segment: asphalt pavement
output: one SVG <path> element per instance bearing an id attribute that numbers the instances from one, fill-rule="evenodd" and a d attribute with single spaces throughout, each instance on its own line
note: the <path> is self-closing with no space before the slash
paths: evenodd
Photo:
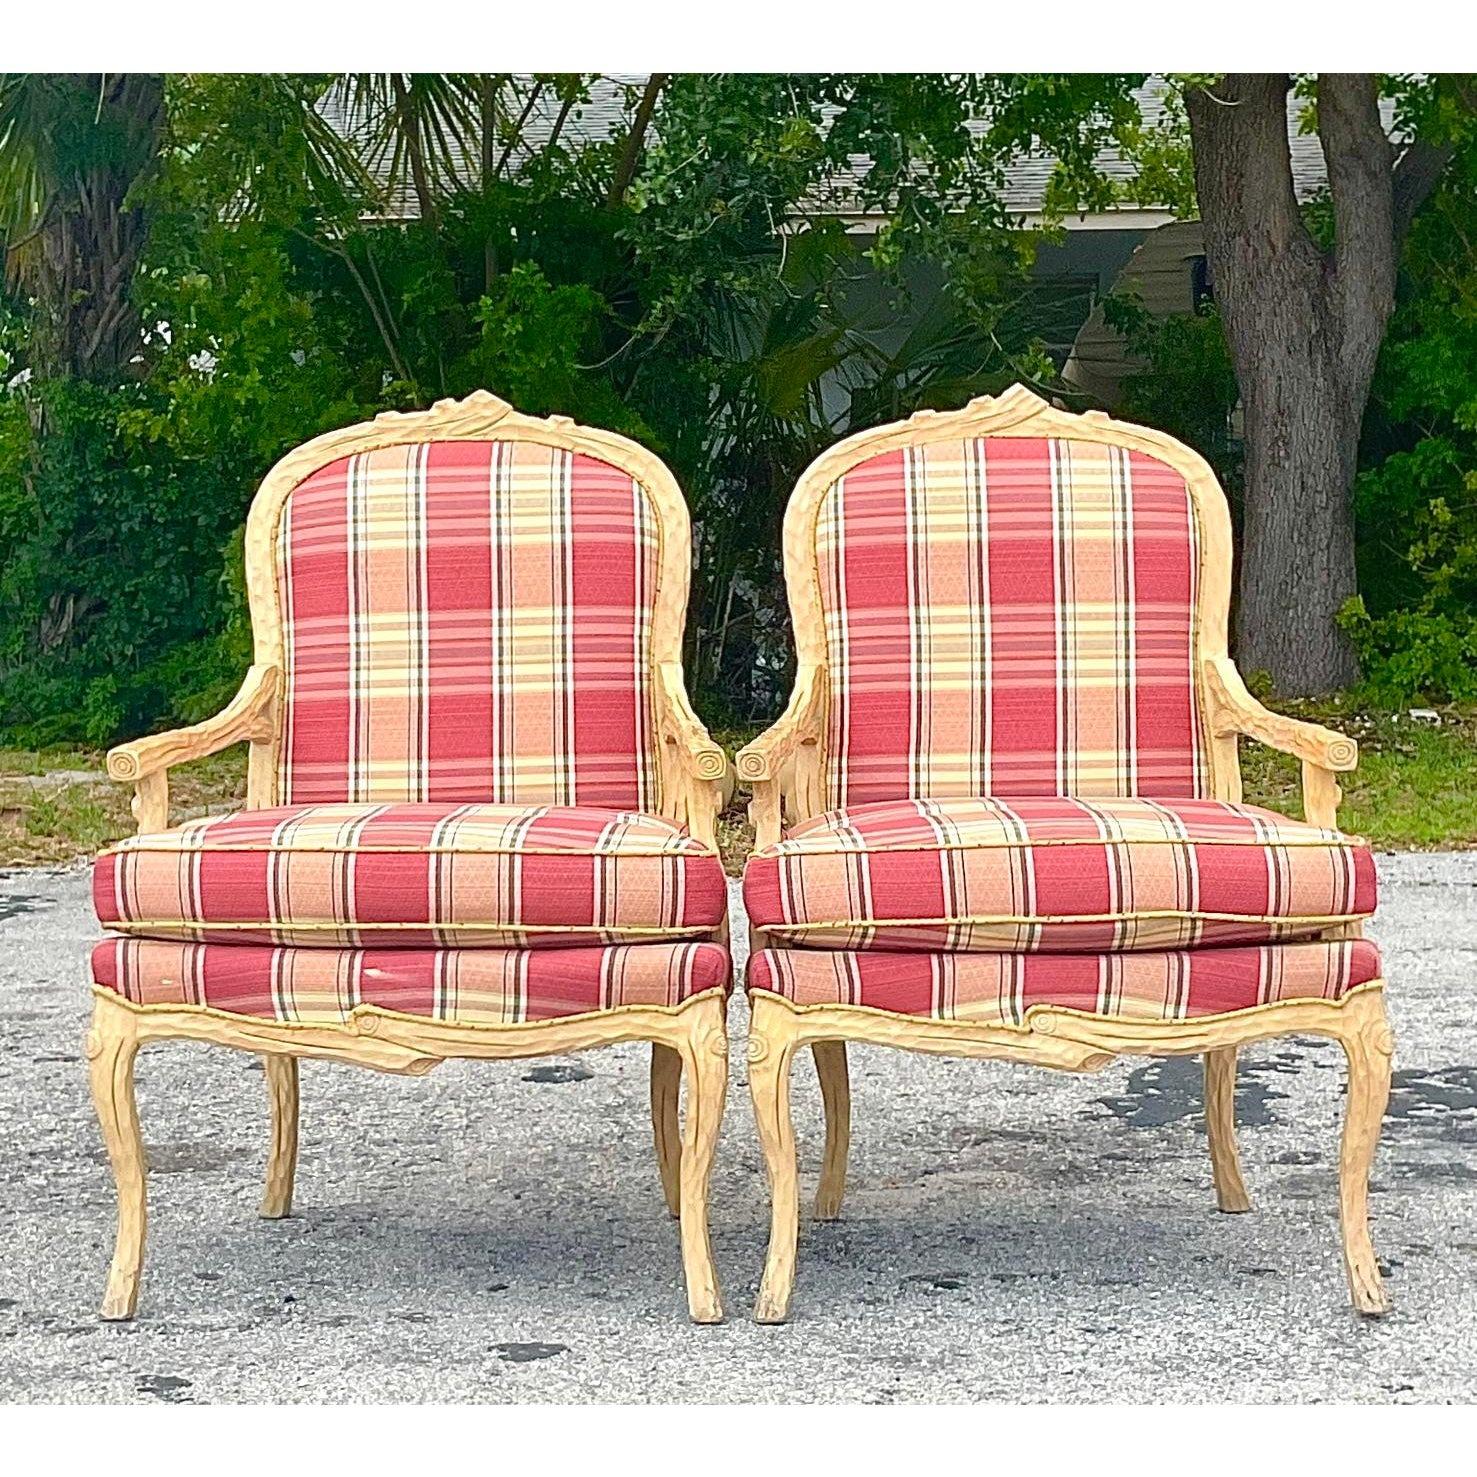
<path id="1" fill-rule="evenodd" d="M 852 1047 L 855 1132 L 848 1204 L 840 1223 L 803 1227 L 793 1321 L 766 1329 L 748 1321 L 767 1231 L 766 1185 L 743 1082 L 745 1006 L 732 1004 L 733 1078 L 714 1185 L 713 1236 L 729 1314 L 726 1326 L 696 1329 L 685 1321 L 676 1233 L 663 1210 L 649 1135 L 645 1049 L 626 1048 L 542 1062 L 450 1063 L 419 1081 L 311 1061 L 302 1067 L 303 1135 L 295 1217 L 275 1223 L 257 1218 L 267 1119 L 259 1063 L 221 1048 L 172 1042 L 148 1047 L 139 1062 L 139 1100 L 151 1162 L 151 1232 L 138 1320 L 111 1326 L 95 1319 L 112 1237 L 112 1184 L 92 1118 L 81 1041 L 89 1008 L 85 961 L 95 934 L 85 871 L 0 873 L 0 1401 L 960 1402 L 965 1401 L 1473 1401 L 1477 1382 L 1477 853 L 1382 857 L 1383 906 L 1371 934 L 1384 946 L 1397 1044 L 1395 1089 L 1374 1182 L 1372 1227 L 1397 1310 L 1381 1323 L 1359 1321 L 1346 1304 L 1336 1223 L 1336 1148 L 1344 1082 L 1340 1048 L 1313 1039 L 1272 1043 L 1243 1054 L 1238 1113 L 1253 1214 L 1217 1214 L 1203 1139 L 1198 1065 L 1192 1060 L 1122 1062 L 1091 1078 Z M 807 1188 L 813 1187 L 820 1140 L 819 1092 L 802 1061 L 795 1106 Z"/>

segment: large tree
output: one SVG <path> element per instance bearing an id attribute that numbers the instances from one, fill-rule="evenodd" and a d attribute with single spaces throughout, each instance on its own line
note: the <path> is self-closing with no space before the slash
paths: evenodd
<path id="1" fill-rule="evenodd" d="M 140 334 L 129 294 L 147 232 L 146 214 L 130 194 L 155 161 L 164 122 L 164 78 L 153 74 L 0 74 L 0 223 L 10 275 L 34 305 L 35 320 L 29 357 L 34 373 L 90 379 L 112 379 L 137 352 Z"/>
<path id="2" fill-rule="evenodd" d="M 1392 142 L 1380 112 L 1381 79 L 1367 74 L 1323 74 L 1307 84 L 1327 168 L 1332 232 L 1317 235 L 1295 192 L 1288 133 L 1289 74 L 1232 74 L 1186 88 L 1196 188 L 1214 289 L 1239 384 L 1245 419 L 1245 497 L 1237 624 L 1238 657 L 1246 669 L 1267 671 L 1280 693 L 1317 694 L 1348 684 L 1359 675 L 1353 649 L 1337 624 L 1338 612 L 1356 592 L 1352 491 L 1363 419 L 1377 360 L 1393 307 L 1402 244 L 1415 212 L 1437 184 L 1461 129 L 1471 125 L 1472 79 L 1455 77 L 1403 84 L 1402 142 Z"/>

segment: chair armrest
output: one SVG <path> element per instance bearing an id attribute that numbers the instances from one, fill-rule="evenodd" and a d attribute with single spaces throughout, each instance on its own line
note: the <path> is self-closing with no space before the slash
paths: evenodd
<path id="1" fill-rule="evenodd" d="M 824 666 L 801 666 L 787 709 L 773 725 L 737 753 L 736 766 L 740 779 L 749 785 L 753 794 L 749 812 L 755 828 L 757 848 L 778 842 L 787 814 L 792 821 L 814 812 L 821 806 L 818 748 L 823 733 L 826 691 Z M 801 754 L 807 752 L 813 762 L 796 763 Z"/>
<path id="2" fill-rule="evenodd" d="M 663 815 L 685 826 L 694 838 L 717 851 L 717 818 L 733 792 L 733 771 L 727 755 L 712 739 L 689 702 L 681 667 L 676 661 L 657 664 L 655 690 L 656 719 L 662 776 Z"/>
<path id="3" fill-rule="evenodd" d="M 692 707 L 686 691 L 681 666 L 675 662 L 658 663 L 657 675 L 658 727 L 663 743 L 674 748 L 683 767 L 694 779 L 722 782 L 730 773 L 730 764 L 726 753 L 711 737 Z"/>
<path id="4" fill-rule="evenodd" d="M 1280 715 L 1268 710 L 1249 692 L 1234 664 L 1228 658 L 1212 658 L 1206 662 L 1206 686 L 1211 698 L 1211 724 L 1216 736 L 1241 733 L 1274 749 L 1334 772 L 1352 771 L 1358 764 L 1358 742 L 1319 724 Z"/>
<path id="5" fill-rule="evenodd" d="M 787 708 L 768 729 L 738 751 L 736 765 L 740 779 L 755 785 L 779 780 L 782 764 L 803 743 L 820 741 L 824 689 L 824 668 L 819 666 L 802 666 L 797 673 L 795 685 Z"/>
<path id="6" fill-rule="evenodd" d="M 140 834 L 167 829 L 169 812 L 168 771 L 173 766 L 212 754 L 241 741 L 267 743 L 276 735 L 277 701 L 281 684 L 281 669 L 268 665 L 252 665 L 238 692 L 220 713 L 200 723 L 117 746 L 107 756 L 107 772 L 112 779 L 136 784 L 132 807 Z"/>
<path id="7" fill-rule="evenodd" d="M 136 781 L 184 762 L 210 755 L 243 740 L 264 741 L 271 738 L 275 730 L 275 706 L 280 684 L 280 669 L 274 666 L 251 666 L 236 696 L 221 712 L 197 724 L 116 746 L 107 755 L 108 776 L 119 781 Z"/>
<path id="8" fill-rule="evenodd" d="M 1227 658 L 1211 658 L 1205 662 L 1205 684 L 1210 706 L 1210 723 L 1214 740 L 1226 740 L 1240 733 L 1302 761 L 1303 816 L 1309 823 L 1333 829 L 1337 827 L 1337 808 L 1342 795 L 1334 775 L 1357 768 L 1358 742 L 1321 725 L 1276 714 L 1265 707 L 1248 690 L 1236 666 Z"/>

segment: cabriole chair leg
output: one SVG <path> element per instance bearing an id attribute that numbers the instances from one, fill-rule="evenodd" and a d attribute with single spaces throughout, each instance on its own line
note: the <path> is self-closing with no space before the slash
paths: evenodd
<path id="1" fill-rule="evenodd" d="M 840 1041 L 817 1042 L 811 1047 L 821 1087 L 826 1128 L 824 1157 L 814 1210 L 815 1218 L 821 1222 L 839 1218 L 844 1195 L 850 1139 L 850 1091 L 846 1044 Z"/>
<path id="2" fill-rule="evenodd" d="M 299 1063 L 295 1056 L 267 1055 L 263 1059 L 271 1116 L 270 1140 L 264 1191 L 259 1214 L 266 1218 L 282 1218 L 291 1215 L 298 1149 L 299 1103 Z"/>
<path id="3" fill-rule="evenodd" d="M 655 1042 L 652 1047 L 650 1083 L 652 1118 L 656 1152 L 661 1181 L 668 1211 L 675 1219 L 680 1213 L 680 1185 L 681 1137 L 679 1122 L 679 1099 L 682 1065 L 681 1055 L 670 1047 Z"/>
<path id="4" fill-rule="evenodd" d="M 1228 1213 L 1242 1213 L 1252 1209 L 1244 1181 L 1236 1136 L 1235 1115 L 1235 1089 L 1237 1066 L 1237 1047 L 1231 1046 L 1207 1052 L 1204 1056 L 1204 1095 L 1205 1117 L 1214 1185 L 1220 1211 Z"/>
<path id="5" fill-rule="evenodd" d="M 134 1317 L 143 1262 L 147 1225 L 146 1183 L 147 1163 L 139 1125 L 134 1087 L 134 1066 L 139 1043 L 132 1015 L 122 1006 L 98 999 L 86 1043 L 93 1097 L 101 1133 L 114 1174 L 118 1204 L 116 1242 L 100 1316 L 108 1321 L 126 1321 Z"/>
<path id="6" fill-rule="evenodd" d="M 692 1017 L 687 1036 L 679 1048 L 682 1070 L 687 1073 L 688 1090 L 681 1148 L 679 1199 L 680 1235 L 691 1319 L 698 1324 L 721 1323 L 723 1311 L 710 1239 L 708 1209 L 710 1179 L 727 1092 L 728 1058 L 726 1023 L 726 1000 L 714 998 L 701 1002 L 686 1013 Z"/>
<path id="7" fill-rule="evenodd" d="M 758 992 L 751 996 L 751 1016 L 748 1055 L 750 1084 L 757 1127 L 771 1186 L 771 1231 L 766 1263 L 754 1311 L 754 1319 L 761 1323 L 781 1323 L 786 1320 L 794 1281 L 798 1233 L 798 1170 L 790 1101 L 791 1065 L 796 1048 L 795 1033 L 786 1007 Z"/>
<path id="8" fill-rule="evenodd" d="M 1347 1000 L 1342 1010 L 1348 1015 L 1346 1032 L 1340 1037 L 1348 1064 L 1347 1106 L 1340 1153 L 1340 1193 L 1343 1248 L 1350 1293 L 1356 1311 L 1367 1316 L 1381 1316 L 1389 1311 L 1389 1304 L 1368 1227 L 1368 1184 L 1390 1091 L 1393 1042 L 1381 991 L 1370 991 Z"/>

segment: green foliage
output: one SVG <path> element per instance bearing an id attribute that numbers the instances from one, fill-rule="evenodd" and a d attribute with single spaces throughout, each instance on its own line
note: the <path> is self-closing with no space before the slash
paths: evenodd
<path id="1" fill-rule="evenodd" d="M 1448 169 L 1441 187 L 1417 218 L 1406 246 L 1399 303 L 1384 347 L 1364 439 L 1364 469 L 1356 485 L 1361 597 L 1346 610 L 1343 621 L 1360 654 L 1369 688 L 1377 698 L 1396 704 L 1477 698 L 1477 141 L 1467 137 Z M 1427 107 L 1445 107 L 1445 98 L 1416 93 Z"/>
<path id="2" fill-rule="evenodd" d="M 153 720 L 175 697 L 168 685 L 179 676 L 176 647 L 182 632 L 209 632 L 219 621 L 221 551 L 244 514 L 244 499 L 226 496 L 194 464 L 155 459 L 123 426 L 143 396 L 137 388 L 110 389 L 84 382 L 54 381 L 24 396 L 9 396 L 0 415 L 0 543 L 8 552 L 0 576 L 0 603 L 7 615 L 0 633 L 0 725 L 28 743 L 43 744 L 74 738 L 98 743 Z M 187 692 L 212 675 L 210 652 L 199 652 L 183 691 Z M 32 417 L 46 427 L 43 435 L 32 430 Z"/>
<path id="3" fill-rule="evenodd" d="M 0 297 L 0 732 L 27 743 L 98 742 L 214 711 L 233 691 L 251 651 L 241 566 L 241 522 L 258 479 L 292 445 L 335 426 L 487 387 L 533 413 L 563 413 L 637 437 L 671 464 L 693 509 L 696 553 L 687 660 L 705 714 L 739 724 L 773 710 L 788 681 L 789 640 L 778 554 L 782 508 L 800 470 L 837 437 L 924 406 L 949 407 L 1020 379 L 1058 390 L 1029 276 L 1039 234 L 1016 229 L 1000 191 L 1011 160 L 1028 150 L 1055 154 L 1047 221 L 1120 198 L 1095 165 L 1108 142 L 1136 158 L 1148 192 L 1184 208 L 1190 175 L 1175 97 L 1155 128 L 1143 126 L 1129 76 L 676 75 L 666 83 L 649 136 L 630 137 L 641 88 L 627 90 L 624 126 L 600 140 L 563 125 L 590 89 L 584 75 L 179 75 L 167 80 L 165 128 L 147 168 L 132 154 L 130 205 L 149 226 L 128 305 L 143 329 L 125 370 L 107 378 L 26 377 L 40 315 L 35 296 Z M 1359 504 L 1368 549 L 1367 607 L 1349 616 L 1381 690 L 1458 692 L 1472 662 L 1474 411 L 1470 184 L 1445 191 L 1444 225 L 1424 218 L 1412 240 L 1408 287 L 1383 373 L 1384 418 Z M 1233 489 L 1239 480 L 1234 381 L 1214 314 L 1157 324 L 1127 301 L 1108 310 L 1147 364 L 1127 385 L 1129 415 L 1164 427 L 1203 450 Z M 30 126 L 0 137 L 12 221 L 22 219 L 42 133 Z M 393 223 L 364 159 L 378 156 L 395 197 L 419 199 L 422 219 Z M 838 215 L 842 207 L 887 222 L 876 236 L 858 238 Z M 325 98 L 357 132 L 353 148 L 324 119 Z M 1409 106 L 1439 106 L 1414 87 Z"/>
<path id="4" fill-rule="evenodd" d="M 1208 305 L 1192 315 L 1159 319 L 1152 317 L 1135 297 L 1120 295 L 1104 300 L 1104 317 L 1108 325 L 1124 335 L 1130 349 L 1146 366 L 1124 381 L 1122 412 L 1126 418 L 1161 428 L 1198 450 L 1211 464 L 1234 503 L 1242 483 L 1242 454 L 1239 438 L 1233 433 L 1233 414 L 1239 401 L 1239 390 L 1218 314 Z"/>

